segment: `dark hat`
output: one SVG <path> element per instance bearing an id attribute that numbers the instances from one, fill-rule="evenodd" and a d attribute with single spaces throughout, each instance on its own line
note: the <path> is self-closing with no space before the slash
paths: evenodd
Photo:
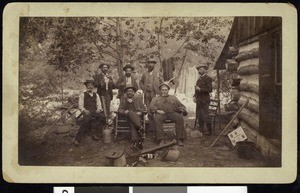
<path id="1" fill-rule="evenodd" d="M 100 62 L 99 68 L 102 68 L 105 64 L 108 68 L 109 69 L 110 68 L 110 64 L 106 62 Z"/>
<path id="2" fill-rule="evenodd" d="M 85 85 L 89 83 L 92 83 L 94 86 L 94 80 L 90 79 L 87 79 L 84 83 Z"/>
<path id="3" fill-rule="evenodd" d="M 208 67 L 207 64 L 202 63 L 200 64 L 195 68 L 198 69 L 202 67 L 204 67 L 207 71 Z"/>
<path id="4" fill-rule="evenodd" d="M 130 90 L 130 88 L 134 90 L 135 93 L 137 90 L 137 88 L 136 87 L 132 85 L 129 85 L 124 88 L 124 92 L 126 92 L 129 88 Z"/>
<path id="5" fill-rule="evenodd" d="M 167 86 L 170 91 L 170 87 L 167 83 L 163 83 L 159 85 L 159 89 L 161 89 L 162 86 Z"/>
<path id="6" fill-rule="evenodd" d="M 157 62 L 157 61 L 153 59 L 149 59 L 148 58 L 147 63 L 152 63 L 156 64 Z"/>
<path id="7" fill-rule="evenodd" d="M 126 71 L 127 68 L 131 68 L 132 72 L 134 69 L 134 67 L 130 64 L 128 64 L 123 67 L 123 71 Z"/>

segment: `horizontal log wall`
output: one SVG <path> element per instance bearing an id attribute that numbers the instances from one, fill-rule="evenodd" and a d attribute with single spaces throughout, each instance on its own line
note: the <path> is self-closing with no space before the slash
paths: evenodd
<path id="1" fill-rule="evenodd" d="M 238 118 L 242 120 L 252 127 L 254 129 L 258 131 L 259 129 L 259 114 L 251 111 L 249 109 L 245 108 L 239 113 Z"/>
<path id="2" fill-rule="evenodd" d="M 246 97 L 257 102 L 258 104 L 259 102 L 259 98 L 258 94 L 249 92 L 245 92 L 241 91 L 240 93 L 242 97 L 243 96 Z"/>
<path id="3" fill-rule="evenodd" d="M 239 47 L 239 54 L 234 58 L 239 62 L 239 66 L 237 70 L 237 74 L 242 78 L 239 87 L 239 93 L 241 97 L 238 102 L 239 106 L 243 104 L 248 100 L 250 101 L 245 108 L 241 112 L 238 117 L 241 122 L 246 123 L 249 128 L 250 129 L 256 132 L 260 131 L 259 130 L 259 57 L 259 41 L 254 42 L 250 43 L 243 46 Z"/>
<path id="4" fill-rule="evenodd" d="M 259 104 L 258 102 L 254 100 L 249 97 L 241 95 L 241 97 L 238 102 L 239 105 L 243 105 L 246 101 L 248 99 L 249 101 L 246 107 L 249 110 L 253 112 L 258 114 L 259 112 Z"/>
<path id="5" fill-rule="evenodd" d="M 280 145 L 276 145 L 272 143 L 264 137 L 261 135 L 248 124 L 244 121 L 241 121 L 240 123 L 243 128 L 245 133 L 246 133 L 248 140 L 254 142 L 257 147 L 261 152 L 264 156 L 270 159 L 276 159 L 280 158 L 281 152 Z"/>

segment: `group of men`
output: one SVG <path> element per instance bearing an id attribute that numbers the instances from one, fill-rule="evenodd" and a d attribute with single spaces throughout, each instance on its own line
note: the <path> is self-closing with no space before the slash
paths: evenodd
<path id="1" fill-rule="evenodd" d="M 175 123 L 175 129 L 177 142 L 179 146 L 183 146 L 184 132 L 185 132 L 183 116 L 187 116 L 187 108 L 174 96 L 169 94 L 170 86 L 162 81 L 162 79 L 154 69 L 156 61 L 151 59 L 146 62 L 147 71 L 143 73 L 138 86 L 137 79 L 131 75 L 134 70 L 133 66 L 129 64 L 125 65 L 123 69 L 125 73 L 114 83 L 113 79 L 108 73 L 110 65 L 102 62 L 99 66 L 101 73 L 95 75 L 93 80 L 87 80 L 85 83 L 87 90 L 79 96 L 79 109 L 83 115 L 83 119 L 78 132 L 73 142 L 75 145 L 79 145 L 84 134 L 89 130 L 92 119 L 98 119 L 101 123 L 101 128 L 105 124 L 106 118 L 110 111 L 110 104 L 113 97 L 113 93 L 112 89 L 116 88 L 119 89 L 117 98 L 121 99 L 119 104 L 118 113 L 126 118 L 130 124 L 132 144 L 136 149 L 142 149 L 142 144 L 144 129 L 142 123 L 143 115 L 148 114 L 150 126 L 155 133 L 155 137 L 161 145 L 165 143 L 165 135 L 163 129 L 163 124 L 166 119 L 170 120 Z M 207 65 L 200 65 L 197 67 L 200 77 L 196 84 L 194 97 L 196 104 L 197 120 L 201 129 L 206 125 L 207 130 L 207 134 L 211 134 L 211 127 L 209 118 L 208 107 L 210 102 L 210 98 L 209 94 L 212 90 L 212 79 L 206 73 L 207 69 Z M 95 132 L 94 128 L 91 132 L 93 139 L 98 140 L 101 129 L 98 128 Z M 144 98 L 134 96 L 139 87 L 143 92 Z M 95 86 L 97 89 L 97 93 L 92 92 Z"/>

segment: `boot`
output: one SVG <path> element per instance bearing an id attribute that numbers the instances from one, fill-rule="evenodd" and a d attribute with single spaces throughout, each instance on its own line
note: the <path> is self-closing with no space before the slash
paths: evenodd
<path id="1" fill-rule="evenodd" d="M 207 123 L 206 126 L 206 130 L 205 135 L 212 135 L 212 130 L 211 123 Z"/>

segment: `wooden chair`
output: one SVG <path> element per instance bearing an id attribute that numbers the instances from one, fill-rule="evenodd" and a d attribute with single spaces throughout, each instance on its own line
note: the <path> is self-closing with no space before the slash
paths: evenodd
<path id="1" fill-rule="evenodd" d="M 215 99 L 210 99 L 209 111 L 209 115 L 211 119 L 212 128 L 212 132 L 214 132 L 216 123 L 216 120 L 218 116 L 218 110 L 220 103 L 220 101 Z M 196 117 L 194 127 L 194 129 L 196 129 L 197 123 L 198 122 L 197 117 L 197 111 L 196 113 Z"/>
<path id="2" fill-rule="evenodd" d="M 130 127 L 130 123 L 128 121 L 127 117 L 117 112 L 115 112 L 116 114 L 115 120 L 115 124 L 114 131 L 115 131 L 114 138 L 116 139 L 118 135 L 118 134 L 123 133 L 130 133 L 131 131 Z M 145 125 L 146 127 L 145 118 L 146 114 L 145 112 L 141 114 L 142 118 L 141 120 L 143 125 L 143 131 L 142 135 L 145 136 Z"/>
<path id="3" fill-rule="evenodd" d="M 211 99 L 210 101 L 209 110 L 209 114 L 211 118 L 212 127 L 212 131 L 214 131 L 215 130 L 216 120 L 218 116 L 218 110 L 220 103 L 220 101 L 219 100 Z"/>

